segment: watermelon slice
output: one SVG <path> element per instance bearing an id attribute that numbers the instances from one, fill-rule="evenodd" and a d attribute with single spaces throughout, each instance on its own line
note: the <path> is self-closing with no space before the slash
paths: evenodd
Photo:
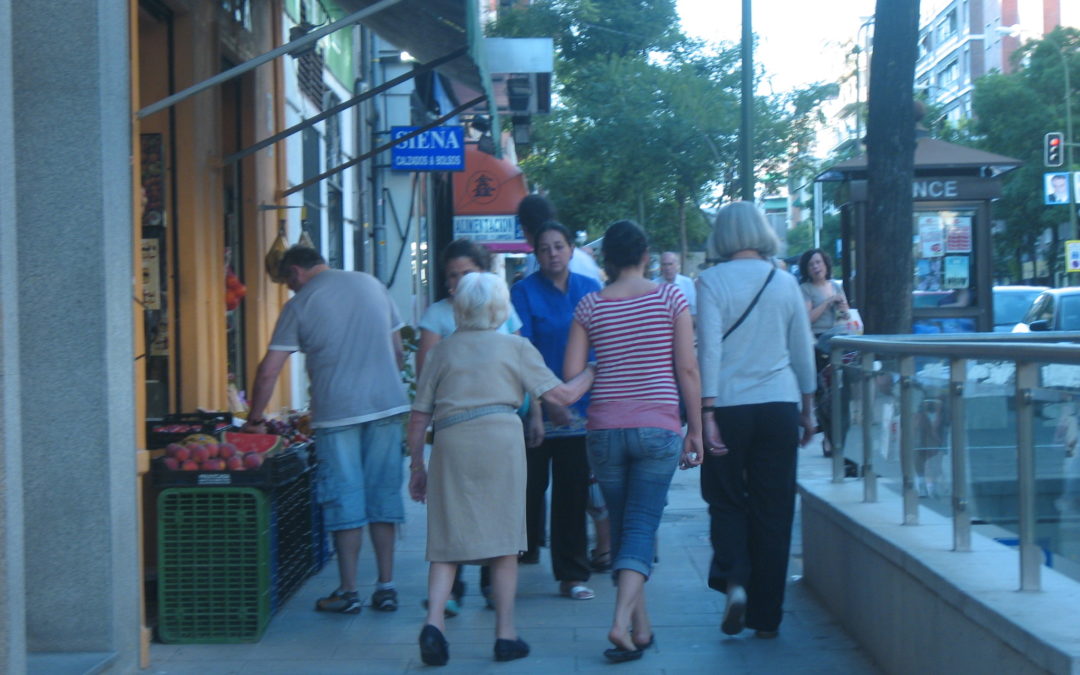
<path id="1" fill-rule="evenodd" d="M 282 449 L 285 445 L 283 438 L 279 435 L 269 434 L 225 432 L 224 437 L 224 442 L 234 444 L 241 456 L 250 452 L 255 452 L 263 454 L 276 452 Z"/>

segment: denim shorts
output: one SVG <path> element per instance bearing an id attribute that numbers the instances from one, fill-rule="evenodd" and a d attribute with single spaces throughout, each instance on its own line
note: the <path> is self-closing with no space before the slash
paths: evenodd
<path id="1" fill-rule="evenodd" d="M 404 505 L 402 495 L 403 465 L 401 415 L 392 416 L 354 425 L 316 429 L 315 442 L 317 460 L 316 489 L 318 501 L 322 507 L 326 530 L 333 531 L 360 528 L 371 522 L 384 523 L 404 523 Z"/>
<path id="2" fill-rule="evenodd" d="M 681 453 L 682 439 L 678 433 L 665 429 L 646 427 L 641 428 L 590 430 L 587 436 L 587 452 L 590 466 L 599 484 L 608 508 L 611 525 L 613 571 L 617 575 L 619 569 L 631 569 L 649 578 L 654 558 L 656 533 L 667 499 L 667 493 Z"/>

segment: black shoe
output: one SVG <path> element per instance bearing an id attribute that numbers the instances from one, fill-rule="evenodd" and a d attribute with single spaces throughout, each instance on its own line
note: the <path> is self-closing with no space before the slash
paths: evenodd
<path id="1" fill-rule="evenodd" d="M 494 657 L 496 661 L 503 662 L 523 658 L 530 653 L 530 648 L 528 644 L 518 637 L 516 640 L 496 639 L 494 647 Z"/>
<path id="2" fill-rule="evenodd" d="M 620 647 L 614 647 L 608 649 L 603 652 L 604 656 L 610 661 L 614 663 L 621 663 L 640 659 L 644 655 L 645 648 L 631 649 L 627 649 Z"/>
<path id="3" fill-rule="evenodd" d="M 446 665 L 449 658 L 448 643 L 439 629 L 429 624 L 423 627 L 419 637 L 419 642 L 421 658 L 426 665 L 437 666 Z"/>
<path id="4" fill-rule="evenodd" d="M 519 564 L 538 564 L 540 559 L 540 554 L 539 549 L 531 549 L 519 554 L 518 560 Z"/>
<path id="5" fill-rule="evenodd" d="M 396 611 L 398 607 L 398 597 L 395 589 L 385 589 L 383 590 L 376 590 L 371 597 L 371 603 L 373 608 L 379 611 L 387 612 Z"/>

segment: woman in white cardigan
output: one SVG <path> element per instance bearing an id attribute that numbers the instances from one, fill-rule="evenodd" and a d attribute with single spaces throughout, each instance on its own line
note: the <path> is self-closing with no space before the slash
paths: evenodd
<path id="1" fill-rule="evenodd" d="M 719 209 L 708 247 L 710 258 L 725 261 L 702 272 L 698 280 L 698 345 L 701 368 L 703 429 L 706 453 L 702 469 L 702 494 L 709 506 L 713 556 L 708 579 L 709 586 L 728 595 L 721 627 L 724 633 L 735 636 L 748 626 L 760 638 L 776 637 L 781 619 L 795 501 L 797 446 L 809 442 L 816 426 L 811 403 L 816 384 L 812 337 L 802 294 L 794 277 L 771 263 L 779 242 L 761 212 L 750 202 L 734 202 Z"/>

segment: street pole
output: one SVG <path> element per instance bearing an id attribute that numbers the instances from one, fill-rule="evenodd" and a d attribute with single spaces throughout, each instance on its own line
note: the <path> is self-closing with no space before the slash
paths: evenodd
<path id="1" fill-rule="evenodd" d="M 1072 125 L 1071 104 L 1071 89 L 1068 62 L 1063 51 L 1058 48 L 1057 53 L 1061 57 L 1063 68 L 1065 89 L 1064 98 L 1066 129 L 1065 127 L 1065 160 L 1068 173 L 1069 201 L 1068 207 L 1070 218 L 1070 239 L 1075 240 L 1078 235 L 1077 210 L 1077 198 L 1075 182 L 1073 175 L 1073 145 L 1074 141 Z"/>
<path id="2" fill-rule="evenodd" d="M 751 18 L 751 0 L 742 0 L 742 72 L 741 105 L 742 119 L 740 141 L 740 172 L 742 188 L 742 200 L 753 202 L 755 182 L 754 177 L 752 144 L 753 140 L 753 38 Z"/>

